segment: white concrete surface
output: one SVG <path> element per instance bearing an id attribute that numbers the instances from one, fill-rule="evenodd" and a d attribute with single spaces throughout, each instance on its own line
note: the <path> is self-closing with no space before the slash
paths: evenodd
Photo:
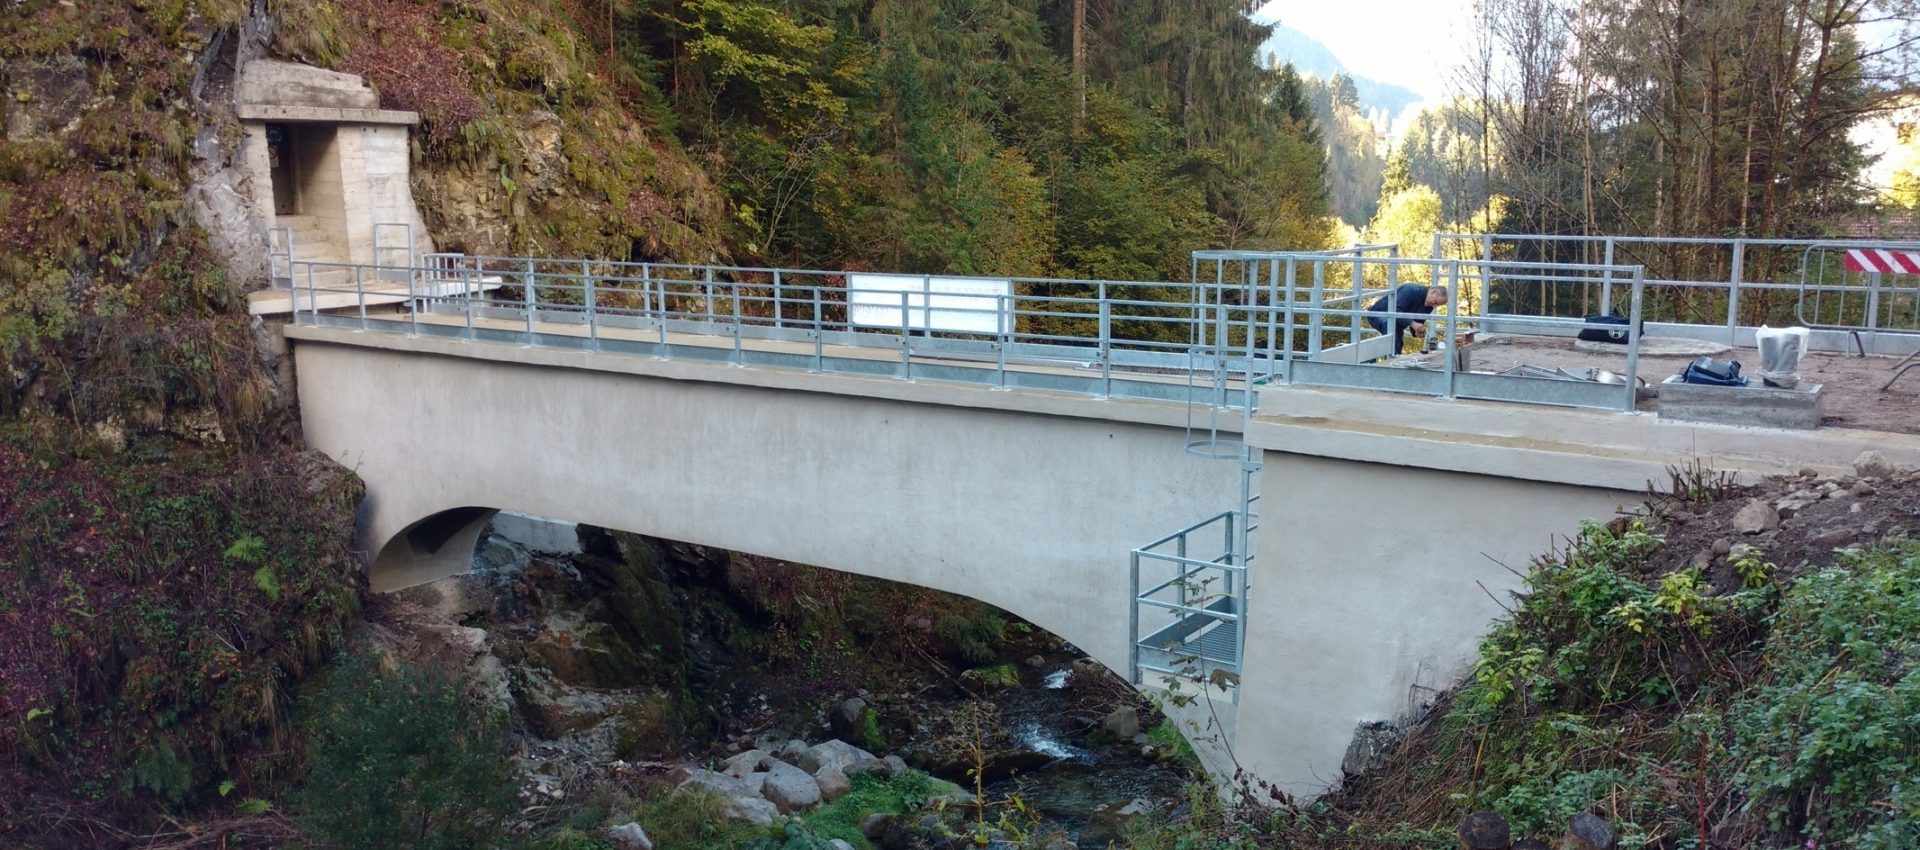
<path id="1" fill-rule="evenodd" d="M 260 60 L 245 64 L 235 89 L 235 110 L 247 132 L 241 156 L 250 178 L 254 203 L 268 228 L 289 227 L 320 238 L 303 240 L 296 232 L 296 258 L 341 263 L 402 265 L 410 258 L 401 250 L 384 251 L 376 258 L 374 225 L 411 224 L 414 256 L 435 250 L 410 188 L 410 128 L 419 122 L 416 113 L 379 109 L 378 95 L 359 77 L 291 63 Z M 285 123 L 293 139 L 288 148 L 298 164 L 287 172 L 298 180 L 299 215 L 276 216 L 266 140 L 267 123 Z M 406 246 L 405 231 L 396 227 L 382 229 L 380 243 L 398 248 Z"/>
<path id="2" fill-rule="evenodd" d="M 783 370 L 291 325 L 306 440 L 360 473 L 370 488 L 362 518 L 376 590 L 400 587 L 467 569 L 474 537 L 495 508 L 557 517 L 933 587 L 990 602 L 1068 639 L 1116 671 L 1128 666 L 1128 550 L 1230 506 L 1238 495 L 1237 465 L 1185 455 L 1183 405 Z M 1192 737 L 1218 736 L 1208 765 L 1223 775 L 1233 763 L 1295 795 L 1315 795 L 1339 780 L 1341 758 L 1359 722 L 1400 719 L 1424 696 L 1457 680 L 1530 559 L 1576 531 L 1581 519 L 1607 519 L 1678 465 L 1697 459 L 1747 477 L 1808 467 L 1835 471 L 1871 447 L 1897 465 L 1920 465 L 1920 437 L 1845 431 L 1796 432 L 1664 422 L 1648 416 L 1300 388 L 1268 388 L 1246 437 L 1265 461 L 1240 706 L 1219 712 L 1204 701 L 1178 714 Z"/>
<path id="3" fill-rule="evenodd" d="M 610 372 L 417 353 L 426 349 L 515 354 L 540 362 L 568 352 L 294 326 L 299 395 L 307 440 L 365 478 L 364 540 L 382 555 L 371 576 L 375 589 L 393 589 L 464 570 L 471 554 L 458 552 L 457 535 L 440 550 L 446 557 L 410 560 L 400 532 L 423 519 L 464 507 L 512 510 L 731 549 L 941 589 L 990 602 L 1058 634 L 1117 671 L 1128 667 L 1128 551 L 1164 533 L 1232 506 L 1238 466 L 1184 454 L 1184 408 L 1154 404 L 1147 424 L 1139 407 L 1122 402 L 867 378 L 749 370 L 714 364 L 600 356 L 631 371 Z M 796 377 L 828 391 L 797 391 L 777 386 Z"/>
<path id="4" fill-rule="evenodd" d="M 1351 390 L 1276 387 L 1261 391 L 1261 412 L 1248 429 L 1247 442 L 1263 450 L 1262 511 L 1235 751 L 1242 766 L 1293 794 L 1314 795 L 1339 780 L 1344 751 L 1358 723 L 1406 718 L 1420 701 L 1466 675 L 1481 639 L 1534 557 L 1556 548 L 1586 519 L 1605 520 L 1642 502 L 1649 485 L 1666 486 L 1669 467 L 1695 462 L 1748 479 L 1812 467 L 1831 474 L 1848 470 L 1862 451 L 1875 448 L 1898 466 L 1920 466 L 1920 437 L 1832 428 L 1814 432 L 1678 423 L 1644 415 L 1429 398 Z"/>
<path id="5" fill-rule="evenodd" d="M 559 554 L 573 554 L 581 551 L 576 523 L 506 511 L 501 511 L 492 518 L 492 530 L 495 535 L 518 544 L 531 552 Z"/>
<path id="6" fill-rule="evenodd" d="M 343 109 L 378 109 L 379 95 L 357 75 L 331 71 L 301 64 L 270 60 L 253 60 L 243 64 L 235 82 L 234 99 L 237 104 L 282 104 Z"/>

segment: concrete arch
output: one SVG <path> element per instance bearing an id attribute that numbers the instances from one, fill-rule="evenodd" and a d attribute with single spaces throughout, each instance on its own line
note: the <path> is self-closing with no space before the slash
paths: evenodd
<path id="1" fill-rule="evenodd" d="M 369 572 L 370 587 L 377 592 L 396 590 L 468 571 L 471 567 L 476 546 L 480 535 L 499 509 L 469 506 L 439 511 L 410 524 L 375 549 Z"/>
<path id="2" fill-rule="evenodd" d="M 468 572 L 473 568 L 480 536 L 492 520 L 503 512 L 527 515 L 517 510 L 468 506 L 441 510 L 410 524 L 381 547 L 372 562 L 370 577 L 374 592 L 397 590 Z M 1078 642 L 1030 616 L 1017 596 L 994 592 L 990 586 L 965 588 L 905 582 L 899 583 L 943 592 L 991 605 L 1079 646 Z M 646 529 L 602 527 L 610 530 L 659 538 L 656 533 Z M 1114 675 L 1127 679 L 1128 670 L 1095 658 Z M 812 568 L 866 575 L 827 564 L 806 564 Z M 730 550 L 757 557 L 776 557 L 757 552 Z M 577 523 L 569 517 L 545 517 L 552 520 Z M 887 576 L 868 576 L 894 582 Z"/>
<path id="3" fill-rule="evenodd" d="M 1183 407 L 864 377 L 745 370 L 721 365 L 500 347 L 521 358 L 561 358 L 565 363 L 493 361 L 470 356 L 496 347 L 370 334 L 345 345 L 303 342 L 297 348 L 303 423 L 309 443 L 356 470 L 369 487 L 361 525 L 375 589 L 392 590 L 468 569 L 464 556 L 447 554 L 450 541 L 473 541 L 485 510 L 505 509 L 836 569 L 965 595 L 1000 607 L 1074 643 L 1113 670 L 1129 667 L 1129 549 L 1231 505 L 1238 492 L 1238 465 L 1186 455 Z M 450 357 L 368 344 L 448 345 Z"/>
<path id="4" fill-rule="evenodd" d="M 502 512 L 537 516 L 663 539 L 675 539 L 649 528 L 606 525 L 566 515 L 520 508 L 496 508 L 471 505 L 441 509 L 408 523 L 377 547 L 368 567 L 370 588 L 376 592 L 392 592 L 472 571 L 479 542 L 489 523 Z M 866 576 L 942 592 L 992 605 L 1084 649 L 1086 640 L 1100 640 L 1100 633 L 1083 629 L 1080 620 L 1048 622 L 1046 610 L 1035 610 L 1032 594 L 1020 592 L 1017 585 L 940 580 L 935 576 L 923 581 L 907 580 L 869 570 L 849 569 L 833 564 L 814 564 L 778 555 L 703 541 L 684 541 L 821 569 Z M 1129 677 L 1125 655 L 1112 659 L 1093 654 L 1094 659 L 1122 679 Z"/>

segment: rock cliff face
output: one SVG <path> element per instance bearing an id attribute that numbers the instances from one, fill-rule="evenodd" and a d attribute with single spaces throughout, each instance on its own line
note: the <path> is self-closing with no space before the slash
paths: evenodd
<path id="1" fill-rule="evenodd" d="M 449 250 L 473 253 L 695 260 L 728 255 L 728 248 L 710 235 L 722 231 L 723 200 L 706 173 L 652 117 L 666 112 L 646 87 L 616 84 L 576 23 L 553 6 L 496 0 L 464 2 L 458 16 L 439 16 L 427 5 L 397 0 L 291 0 L 280 5 L 280 23 L 270 49 L 279 56 L 362 76 L 380 92 L 382 108 L 418 111 L 423 121 L 415 136 L 414 190 L 435 238 Z"/>

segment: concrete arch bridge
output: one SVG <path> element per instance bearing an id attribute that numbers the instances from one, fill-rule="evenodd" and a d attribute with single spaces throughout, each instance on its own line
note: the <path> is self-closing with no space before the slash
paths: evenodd
<path id="1" fill-rule="evenodd" d="M 959 593 L 997 605 L 1063 637 L 1144 687 L 1181 675 L 1207 680 L 1193 733 L 1216 770 L 1233 763 L 1293 794 L 1314 795 L 1337 781 L 1356 725 L 1402 717 L 1422 692 L 1457 680 L 1498 608 L 1492 597 L 1519 584 L 1503 564 L 1523 564 L 1586 518 L 1612 515 L 1675 465 L 1702 460 L 1745 475 L 1845 466 L 1870 447 L 1901 463 L 1920 463 L 1920 441 L 1911 436 L 1828 429 L 1797 431 L 1673 421 L 1638 410 L 1631 388 L 1479 374 L 1458 365 L 1412 370 L 1365 362 L 1359 301 L 1372 279 L 1420 279 L 1455 288 L 1546 267 L 1410 258 L 1356 251 L 1195 257 L 1195 281 L 1172 283 L 966 279 L 438 255 L 401 267 L 348 267 L 327 292 L 290 290 L 295 320 L 287 327 L 307 441 L 357 471 L 369 486 L 361 523 L 375 589 L 396 589 L 470 569 L 473 540 L 492 512 L 508 509 L 808 563 Z M 1606 275 L 1638 296 L 1638 267 L 1558 266 L 1554 275 Z M 1539 331 L 1566 332 L 1579 320 L 1510 316 Z M 1475 316 L 1444 316 L 1446 338 L 1460 343 Z"/>

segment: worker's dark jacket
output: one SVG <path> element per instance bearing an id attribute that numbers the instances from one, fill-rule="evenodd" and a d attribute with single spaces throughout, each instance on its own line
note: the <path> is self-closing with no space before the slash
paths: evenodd
<path id="1" fill-rule="evenodd" d="M 1428 286 L 1412 283 L 1399 285 L 1392 293 L 1393 310 L 1397 312 L 1430 315 L 1434 309 L 1426 304 Z M 1395 318 L 1393 336 L 1397 340 L 1403 338 L 1408 327 L 1419 319 Z M 1376 332 L 1387 334 L 1387 316 L 1368 316 L 1365 320 Z M 1367 308 L 1371 312 L 1387 313 L 1389 298 L 1384 296 L 1377 299 Z"/>

